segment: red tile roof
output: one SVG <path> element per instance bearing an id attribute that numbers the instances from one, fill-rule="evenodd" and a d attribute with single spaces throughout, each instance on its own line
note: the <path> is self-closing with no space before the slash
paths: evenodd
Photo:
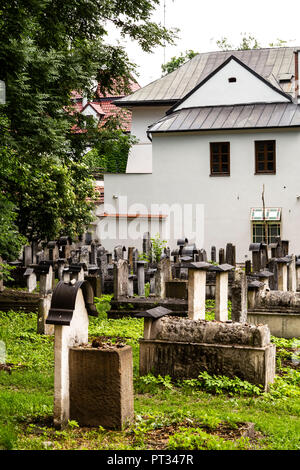
<path id="1" fill-rule="evenodd" d="M 100 104 L 101 103 L 95 102 L 89 102 L 84 106 L 83 106 L 80 112 L 81 112 L 89 106 L 91 106 L 97 113 L 101 115 L 105 115 L 106 114 L 103 110 Z M 81 105 L 82 107 L 82 104 Z"/>
<path id="2" fill-rule="evenodd" d="M 74 104 L 74 112 L 81 112 L 87 105 L 91 105 L 101 116 L 99 123 L 99 127 L 103 127 L 109 118 L 114 117 L 119 117 L 122 123 L 121 129 L 126 132 L 130 132 L 131 128 L 131 111 L 122 109 L 114 105 L 114 101 L 123 97 L 125 95 L 121 95 L 118 93 L 115 94 L 107 93 L 105 97 L 100 91 L 100 86 L 99 84 L 96 93 L 97 101 L 88 102 L 83 108 L 82 103 L 82 95 L 74 90 L 72 93 L 71 99 L 77 101 Z M 136 82 L 132 82 L 130 86 L 132 93 L 140 89 L 140 85 Z"/>

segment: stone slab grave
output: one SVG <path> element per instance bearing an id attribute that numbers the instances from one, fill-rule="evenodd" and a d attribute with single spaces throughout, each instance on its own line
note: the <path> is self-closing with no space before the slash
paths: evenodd
<path id="1" fill-rule="evenodd" d="M 93 289 L 87 281 L 74 281 L 67 284 L 60 280 L 53 293 L 50 311 L 46 323 L 54 326 L 54 425 L 59 428 L 64 427 L 70 419 L 76 420 L 81 426 L 98 426 L 121 429 L 133 416 L 133 402 L 132 355 L 131 348 L 127 346 L 119 350 L 114 349 L 104 352 L 100 349 L 92 349 L 88 347 L 88 328 L 89 320 L 88 315 L 98 315 L 93 302 Z"/>
<path id="2" fill-rule="evenodd" d="M 272 335 L 277 337 L 281 337 L 289 339 L 297 337 L 300 337 L 300 293 L 288 291 L 266 291 L 263 283 L 254 280 L 248 287 L 248 297 L 249 301 L 248 316 L 248 321 L 255 325 L 262 324 L 267 324 Z"/>
<path id="3" fill-rule="evenodd" d="M 167 312 L 157 308 L 137 315 L 145 318 L 144 338 L 140 340 L 140 375 L 146 375 L 151 372 L 155 375 L 169 375 L 175 379 L 197 378 L 200 372 L 206 371 L 210 374 L 223 375 L 233 378 L 238 377 L 251 383 L 262 386 L 264 390 L 268 390 L 268 385 L 274 381 L 275 373 L 275 346 L 270 341 L 270 329 L 265 325 L 257 326 L 232 322 L 222 322 L 199 320 L 194 320 L 165 316 Z"/>
<path id="4" fill-rule="evenodd" d="M 256 273 L 255 276 L 259 281 L 255 280 L 249 283 L 248 290 L 248 302 L 249 306 L 248 313 L 248 321 L 256 325 L 261 324 L 267 324 L 272 335 L 289 339 L 300 336 L 300 293 L 296 291 L 296 265 L 295 256 L 292 255 L 281 258 L 273 258 L 276 266 L 272 273 L 266 270 Z M 276 280 L 271 284 L 277 286 L 277 290 L 270 289 L 271 281 L 276 276 Z"/>

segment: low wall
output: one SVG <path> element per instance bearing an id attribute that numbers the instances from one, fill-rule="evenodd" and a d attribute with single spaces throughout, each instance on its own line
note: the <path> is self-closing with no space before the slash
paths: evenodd
<path id="1" fill-rule="evenodd" d="M 151 372 L 156 375 L 169 375 L 174 379 L 196 378 L 200 372 L 206 371 L 211 374 L 224 375 L 232 378 L 236 376 L 251 383 L 261 384 L 266 391 L 269 383 L 273 382 L 275 375 L 275 346 L 270 343 L 270 331 L 266 325 L 257 326 L 245 324 L 226 322 L 215 322 L 197 321 L 164 317 L 153 323 L 149 339 L 140 339 L 140 374 L 145 375 Z"/>

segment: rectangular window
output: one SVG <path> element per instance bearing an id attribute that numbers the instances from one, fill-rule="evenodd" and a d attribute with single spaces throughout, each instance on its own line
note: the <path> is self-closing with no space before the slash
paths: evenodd
<path id="1" fill-rule="evenodd" d="M 255 141 L 255 174 L 276 174 L 276 140 L 271 140 L 269 141 Z"/>
<path id="2" fill-rule="evenodd" d="M 230 176 L 230 142 L 218 142 L 216 143 L 210 143 L 210 176 Z"/>
<path id="3" fill-rule="evenodd" d="M 276 237 L 280 237 L 281 235 L 281 224 L 277 222 L 278 223 L 272 222 L 266 222 L 267 224 L 267 244 L 275 243 L 276 241 Z M 255 243 L 261 243 L 265 242 L 265 225 L 262 223 L 252 222 L 252 242 Z"/>

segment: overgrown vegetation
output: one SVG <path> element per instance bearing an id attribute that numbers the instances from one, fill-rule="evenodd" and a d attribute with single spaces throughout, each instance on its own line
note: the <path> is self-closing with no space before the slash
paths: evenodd
<path id="1" fill-rule="evenodd" d="M 279 449 L 300 450 L 300 375 L 297 352 L 299 340 L 291 339 L 271 338 L 277 347 L 277 374 L 275 382 L 266 394 L 257 386 L 235 378 L 212 376 L 205 372 L 200 373 L 198 378 L 178 381 L 172 381 L 170 377 L 156 377 L 150 374 L 140 378 L 138 373 L 139 353 L 138 339 L 143 336 L 143 319 L 127 318 L 116 320 L 106 319 L 111 296 L 104 296 L 96 300 L 99 318 L 90 317 L 89 335 L 90 339 L 101 336 L 109 339 L 113 342 L 120 339 L 132 346 L 134 363 L 135 421 L 123 431 L 108 431 L 101 428 L 82 428 L 73 420 L 65 430 L 55 430 L 52 425 L 53 401 L 53 337 L 36 334 L 37 321 L 36 314 L 14 313 L 0 313 L 0 410 L 0 447 L 4 449 L 159 449 L 179 450 L 206 449 L 214 450 Z M 254 423 L 255 434 L 247 437 L 242 432 L 249 422 Z M 207 318 L 213 319 L 214 301 L 207 301 Z M 1 370 L 1 362 L 6 364 L 8 370 Z"/>

